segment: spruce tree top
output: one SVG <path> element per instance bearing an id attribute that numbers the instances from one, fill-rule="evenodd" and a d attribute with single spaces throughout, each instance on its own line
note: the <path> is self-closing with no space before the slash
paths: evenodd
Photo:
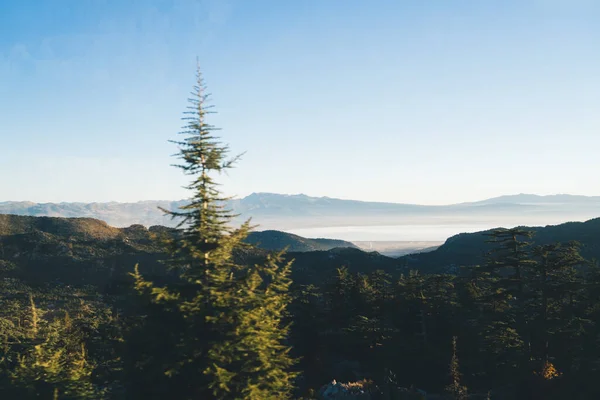
<path id="1" fill-rule="evenodd" d="M 186 278 L 196 281 L 208 265 L 222 265 L 230 260 L 234 248 L 244 246 L 243 241 L 251 229 L 248 221 L 236 230 L 229 225 L 236 215 L 224 205 L 231 197 L 224 197 L 219 189 L 219 185 L 214 179 L 214 175 L 224 172 L 233 166 L 241 156 L 229 157 L 229 147 L 221 143 L 219 138 L 215 133 L 218 129 L 207 122 L 207 116 L 214 113 L 213 106 L 209 105 L 210 95 L 207 91 L 199 66 L 196 73 L 196 83 L 188 100 L 189 104 L 183 118 L 186 123 L 179 135 L 185 135 L 183 139 L 169 141 L 179 146 L 179 151 L 176 155 L 181 163 L 173 165 L 183 170 L 185 174 L 192 177 L 192 181 L 185 187 L 193 193 L 188 204 L 175 211 L 161 209 L 168 215 L 175 219 L 181 219 L 178 228 L 182 228 L 182 238 L 171 243 L 178 249 L 173 249 L 174 257 L 169 263 L 176 266 L 186 265 L 187 269 Z"/>

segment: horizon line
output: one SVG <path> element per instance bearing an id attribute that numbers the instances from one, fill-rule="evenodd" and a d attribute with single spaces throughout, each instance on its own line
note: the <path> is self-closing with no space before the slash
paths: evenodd
<path id="1" fill-rule="evenodd" d="M 291 197 L 304 197 L 316 199 L 323 199 L 347 201 L 366 203 L 372 203 L 434 207 L 474 204 L 487 201 L 509 197 L 528 196 L 543 198 L 565 196 L 569 197 L 600 198 L 600 195 L 584 195 L 564 193 L 546 194 L 525 193 L 509 194 L 502 195 L 476 200 L 453 203 L 437 204 L 425 204 L 415 203 L 395 202 L 376 200 L 360 200 L 336 197 L 324 196 L 313 196 L 302 193 L 295 193 L 254 192 L 245 196 L 234 196 L 231 200 L 242 200 L 252 196 L 261 195 L 271 195 Z M 56 205 L 65 204 L 136 204 L 154 202 L 180 202 L 187 199 L 144 199 L 146 200 L 128 201 L 118 201 L 114 200 L 108 201 L 48 201 L 12 200 L 0 201 L 0 205 L 10 203 L 30 203 L 38 205 L 47 205 L 52 204 Z"/>

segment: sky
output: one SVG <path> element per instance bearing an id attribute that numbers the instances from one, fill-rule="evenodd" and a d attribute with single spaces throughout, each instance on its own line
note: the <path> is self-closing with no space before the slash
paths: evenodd
<path id="1" fill-rule="evenodd" d="M 172 166 L 177 147 L 167 141 L 177 138 L 198 60 L 218 112 L 209 122 L 221 128 L 220 135 L 234 153 L 246 152 L 236 168 L 221 178 L 224 193 L 241 197 L 257 191 L 362 200 L 427 204 L 449 204 L 515 193 L 600 195 L 600 72 L 600 2 L 592 0 L 304 0 L 300 1 L 260 0 L 173 0 L 0 0 L 0 201 L 81 202 L 173 200 L 190 196 L 183 187 L 190 179 Z"/>

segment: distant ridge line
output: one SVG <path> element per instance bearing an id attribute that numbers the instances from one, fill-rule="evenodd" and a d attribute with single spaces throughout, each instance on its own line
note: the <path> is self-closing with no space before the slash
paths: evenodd
<path id="1" fill-rule="evenodd" d="M 503 195 L 482 200 L 442 204 L 425 204 L 401 202 L 378 201 L 347 199 L 325 196 L 310 196 L 302 193 L 296 194 L 282 194 L 270 192 L 254 192 L 247 196 L 234 198 L 234 201 L 246 200 L 262 196 L 290 198 L 320 199 L 325 200 L 364 203 L 399 205 L 430 207 L 439 207 L 463 205 L 471 205 L 481 203 L 487 203 L 504 202 L 511 200 L 517 203 L 524 201 L 530 201 L 531 199 L 546 200 L 554 199 L 573 200 L 600 201 L 600 195 L 586 196 L 588 195 L 565 194 L 565 193 L 545 195 L 531 194 L 523 193 L 507 195 Z M 27 200 L 4 201 L 0 201 L 0 205 L 13 204 L 52 205 L 67 205 L 71 204 L 92 205 L 102 205 L 115 204 L 128 205 L 158 203 L 180 203 L 188 200 L 182 199 L 175 200 L 161 199 L 147 199 L 149 200 L 127 201 L 103 201 L 99 202 L 95 201 L 90 202 L 82 201 L 39 202 L 35 202 Z"/>
<path id="2" fill-rule="evenodd" d="M 230 200 L 227 205 L 239 218 L 233 221 L 237 225 L 249 217 L 262 229 L 289 230 L 303 228 L 353 226 L 434 225 L 469 224 L 474 221 L 483 221 L 486 225 L 500 223 L 522 223 L 532 225 L 584 220 L 600 216 L 600 196 L 554 195 L 541 196 L 524 194 L 503 196 L 476 202 L 447 205 L 423 205 L 399 203 L 371 202 L 299 195 L 282 195 L 271 193 L 254 193 L 243 198 Z M 88 203 L 80 202 L 67 203 L 0 202 L 0 214 L 59 217 L 84 217 L 100 219 L 115 227 L 122 227 L 139 224 L 149 227 L 154 225 L 173 226 L 177 223 L 157 208 L 176 210 L 189 200 L 141 200 L 133 203 L 105 202 Z"/>

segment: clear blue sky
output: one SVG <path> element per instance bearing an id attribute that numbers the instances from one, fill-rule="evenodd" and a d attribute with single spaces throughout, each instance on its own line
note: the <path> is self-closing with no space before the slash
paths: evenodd
<path id="1" fill-rule="evenodd" d="M 194 79 L 195 60 L 198 56 L 219 113 L 212 120 L 234 152 L 248 151 L 241 163 L 223 181 L 226 193 L 242 196 L 255 192 L 296 193 L 354 199 L 431 204 L 451 203 L 516 193 L 600 195 L 600 2 L 592 0 L 387 0 L 209 1 L 97 0 L 0 0 L 0 200 L 61 201 L 128 201 L 184 198 L 186 178 L 171 165 L 176 148 L 167 140 L 176 138 L 185 101 Z"/>

